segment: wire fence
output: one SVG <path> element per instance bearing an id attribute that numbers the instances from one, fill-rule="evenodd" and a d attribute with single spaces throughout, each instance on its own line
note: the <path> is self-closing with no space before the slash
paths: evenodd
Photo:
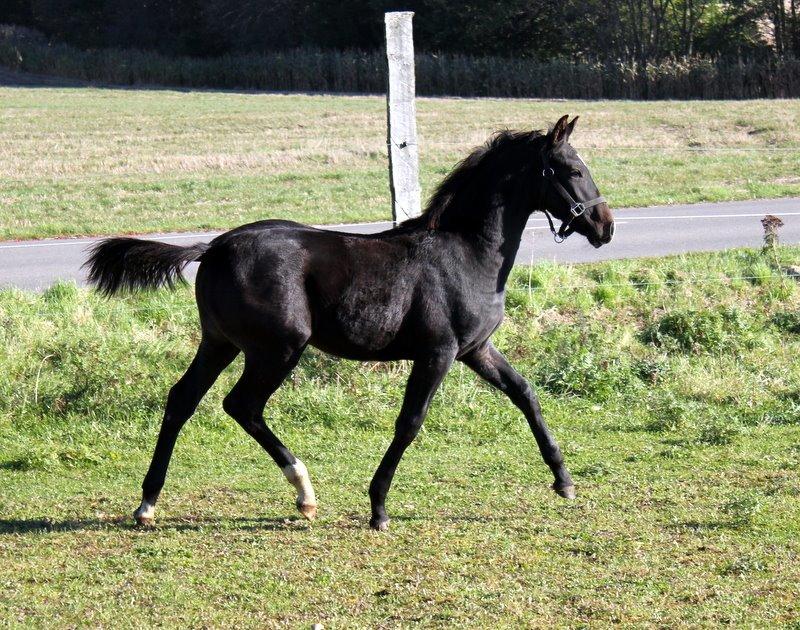
<path id="1" fill-rule="evenodd" d="M 583 291 L 592 292 L 605 289 L 631 289 L 640 290 L 652 287 L 700 286 L 710 284 L 724 285 L 734 282 L 742 282 L 763 283 L 773 281 L 784 283 L 788 281 L 800 281 L 800 268 L 796 273 L 790 270 L 783 270 L 772 267 L 771 272 L 758 275 L 727 275 L 723 273 L 681 278 L 669 278 L 662 280 L 641 280 L 634 278 L 622 282 L 598 280 L 593 283 L 538 285 L 534 285 L 532 275 L 536 266 L 534 262 L 528 268 L 528 285 L 511 284 L 505 288 L 505 295 L 530 295 L 542 293 L 555 293 L 559 294 Z M 198 310 L 191 295 L 186 295 L 187 301 L 180 300 L 179 296 L 174 294 L 175 301 L 163 304 L 150 304 L 143 306 L 136 304 L 145 295 L 156 293 L 131 294 L 116 296 L 114 300 L 103 303 L 103 317 L 110 319 L 132 314 L 148 314 L 152 315 L 193 312 Z M 59 317 L 64 315 L 64 310 L 60 304 L 50 309 L 37 308 L 34 314 L 40 317 Z M 97 305 L 79 303 L 72 309 L 72 313 L 78 315 L 91 311 Z M 4 313 L 0 307 L 0 317 Z M 573 267 L 577 265 L 570 264 L 566 267 Z"/>
<path id="2" fill-rule="evenodd" d="M 714 153 L 719 152 L 791 153 L 800 152 L 800 145 L 794 146 L 742 146 L 720 145 L 699 146 L 639 145 L 619 145 L 605 144 L 601 145 L 580 145 L 576 147 L 582 151 L 612 151 L 617 152 L 621 151 L 664 152 Z M 458 140 L 449 140 L 429 139 L 419 134 L 416 144 L 423 151 L 427 148 L 451 148 L 468 149 L 483 144 L 496 130 L 485 129 L 472 132 Z M 306 135 L 296 135 L 282 134 L 280 139 L 286 146 L 295 143 L 309 144 L 312 148 L 345 150 L 354 148 L 352 140 L 345 144 L 339 140 L 311 139 Z M 387 145 L 386 139 L 377 137 L 373 139 L 361 140 L 361 144 L 358 148 L 372 147 L 385 149 Z"/>
<path id="3" fill-rule="evenodd" d="M 754 147 L 732 146 L 649 146 L 629 145 L 623 146 L 605 145 L 603 146 L 579 146 L 580 152 L 606 152 L 635 151 L 660 153 L 667 152 L 710 153 L 741 152 L 766 153 L 800 153 L 800 146 L 780 147 Z M 423 137 L 419 140 L 418 144 L 423 151 L 427 148 L 438 148 L 457 147 L 461 148 L 472 145 L 482 144 L 489 135 L 488 133 L 483 139 L 452 141 L 426 141 Z"/>
<path id="4" fill-rule="evenodd" d="M 522 287 L 518 286 L 507 288 L 507 292 L 517 290 L 529 292 L 538 291 L 578 291 L 582 290 L 591 291 L 601 288 L 632 288 L 636 289 L 654 286 L 673 286 L 690 285 L 697 286 L 710 283 L 723 284 L 738 281 L 757 281 L 762 282 L 769 279 L 779 279 L 783 277 L 778 275 L 740 276 L 734 276 L 714 275 L 716 276 L 698 277 L 659 281 L 647 281 L 631 280 L 627 282 L 607 282 L 599 281 L 594 284 L 560 285 L 555 287 L 535 286 Z"/>

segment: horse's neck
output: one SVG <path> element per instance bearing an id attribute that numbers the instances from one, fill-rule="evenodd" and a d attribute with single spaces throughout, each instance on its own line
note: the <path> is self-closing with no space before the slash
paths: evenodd
<path id="1" fill-rule="evenodd" d="M 516 257 L 531 208 L 530 204 L 534 203 L 538 184 L 532 175 L 539 171 L 536 165 L 530 165 L 526 168 L 512 165 L 507 172 L 495 172 L 486 183 L 486 175 L 472 182 L 469 188 L 462 189 L 443 216 L 444 228 L 459 232 L 469 245 L 471 255 L 477 264 L 481 277 L 491 278 L 495 289 L 499 292 L 503 290 Z"/>
<path id="2" fill-rule="evenodd" d="M 482 269 L 495 280 L 495 287 L 498 292 L 503 290 L 516 257 L 527 221 L 527 214 L 518 208 L 514 208 L 503 202 L 498 202 L 492 204 L 478 230 L 473 245 L 479 263 Z"/>

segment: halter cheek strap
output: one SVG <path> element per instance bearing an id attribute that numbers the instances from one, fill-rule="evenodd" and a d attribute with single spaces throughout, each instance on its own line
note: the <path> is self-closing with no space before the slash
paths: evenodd
<path id="1" fill-rule="evenodd" d="M 555 241 L 560 244 L 572 233 L 567 231 L 575 219 L 583 215 L 590 209 L 606 201 L 604 197 L 600 196 L 593 199 L 581 202 L 575 200 L 569 192 L 561 183 L 556 176 L 554 169 L 550 165 L 546 151 L 542 151 L 542 168 L 543 184 L 539 208 L 546 216 Z M 564 200 L 568 203 L 571 216 L 568 221 L 562 221 L 561 227 L 556 232 L 550 213 L 544 205 L 544 198 L 548 185 L 552 185 Z"/>

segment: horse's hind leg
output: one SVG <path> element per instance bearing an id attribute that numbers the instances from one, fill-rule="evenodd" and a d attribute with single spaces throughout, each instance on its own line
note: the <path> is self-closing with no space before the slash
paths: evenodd
<path id="1" fill-rule="evenodd" d="M 142 485 L 143 492 L 141 505 L 134 513 L 134 518 L 139 524 L 146 525 L 153 523 L 156 502 L 163 487 L 168 466 L 178 434 L 185 423 L 191 416 L 202 398 L 224 369 L 228 366 L 238 353 L 238 349 L 227 341 L 214 339 L 206 335 L 201 342 L 195 357 L 184 375 L 171 389 L 168 396 L 164 417 L 151 463 Z"/>
<path id="2" fill-rule="evenodd" d="M 306 467 L 274 434 L 264 422 L 263 413 L 267 401 L 297 364 L 305 346 L 305 342 L 299 347 L 287 347 L 265 351 L 245 351 L 245 366 L 242 376 L 223 402 L 224 409 L 252 437 L 263 447 L 281 469 L 286 478 L 297 490 L 296 507 L 305 518 L 312 520 L 316 517 L 317 507 L 315 495 Z"/>

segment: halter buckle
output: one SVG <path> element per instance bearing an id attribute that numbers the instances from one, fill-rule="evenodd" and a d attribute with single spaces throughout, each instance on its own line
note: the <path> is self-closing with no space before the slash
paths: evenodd
<path id="1" fill-rule="evenodd" d="M 554 177 L 555 173 L 554 169 L 551 167 L 547 167 L 542 170 L 542 176 L 546 179 L 550 179 Z"/>
<path id="2" fill-rule="evenodd" d="M 578 217 L 582 215 L 586 212 L 586 208 L 582 202 L 577 202 L 570 208 L 570 212 L 573 217 L 573 219 Z"/>

